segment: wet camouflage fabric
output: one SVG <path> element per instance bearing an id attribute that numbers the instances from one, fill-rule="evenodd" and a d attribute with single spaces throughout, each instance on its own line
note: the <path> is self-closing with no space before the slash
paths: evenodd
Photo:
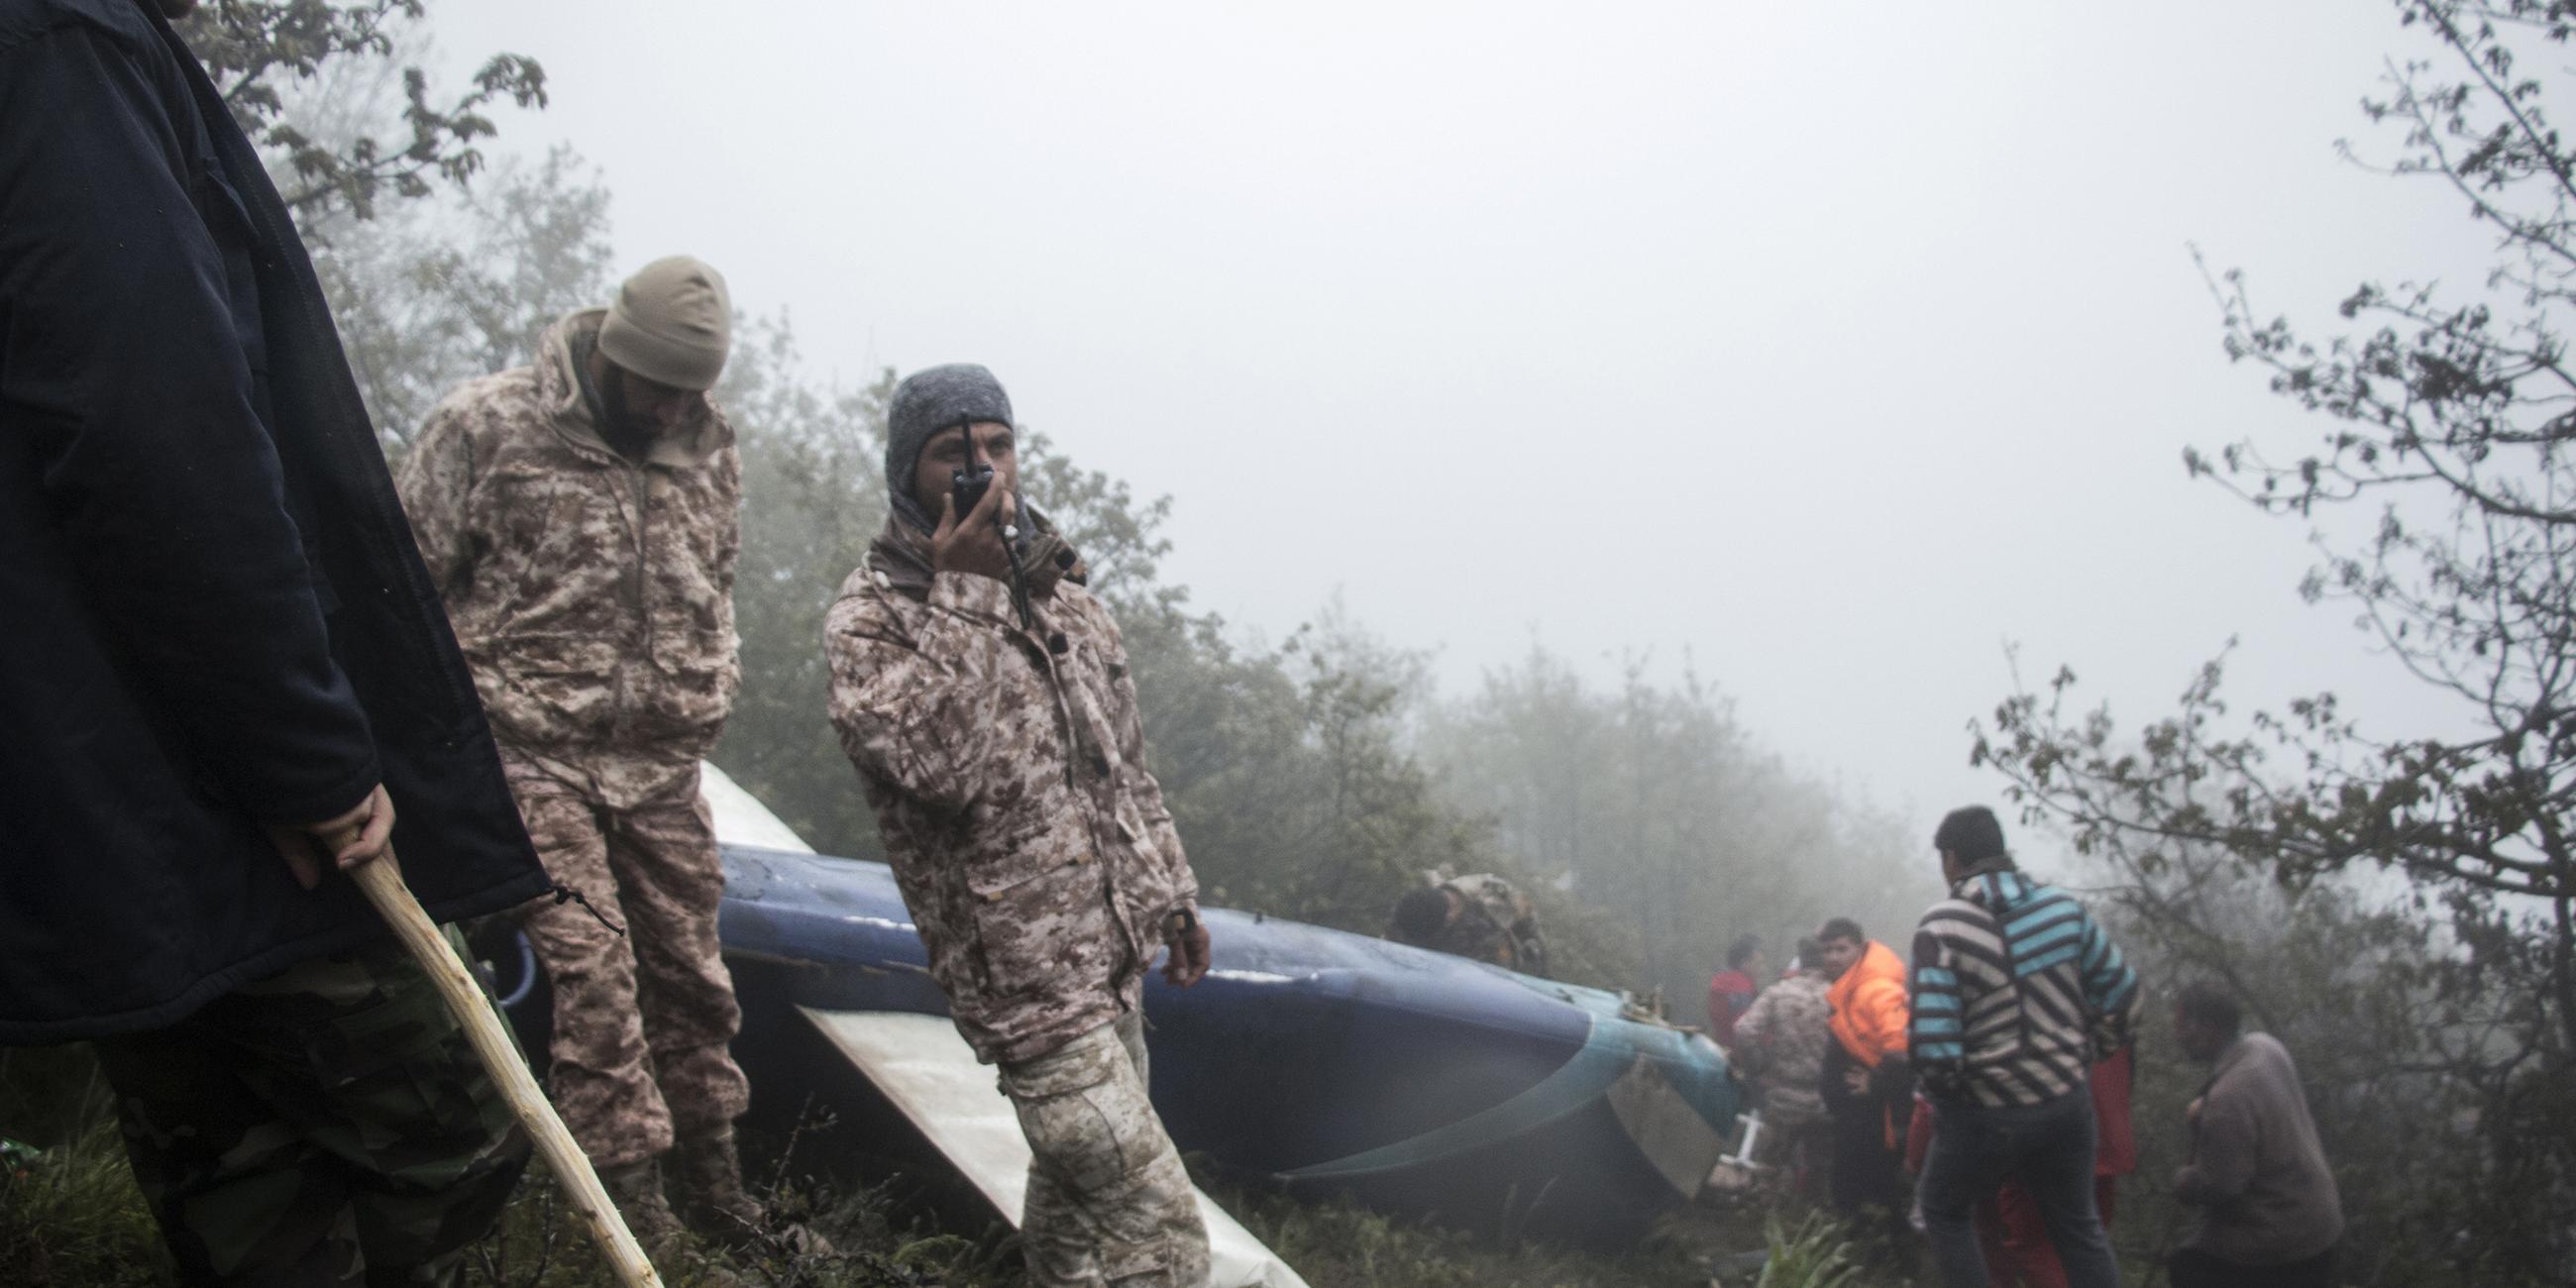
<path id="1" fill-rule="evenodd" d="M 1825 1110 L 1819 1090 L 1826 1047 L 1832 1042 L 1828 996 L 1830 982 L 1817 973 L 1801 971 L 1765 989 L 1736 1024 L 1735 1064 L 1741 1073 L 1758 1078 L 1764 1090 L 1763 1110 L 1767 1127 L 1783 1131 L 1824 1118 Z"/>
<path id="2" fill-rule="evenodd" d="M 1425 947 L 1531 974 L 1547 974 L 1547 952 L 1532 903 L 1507 880 L 1492 874 L 1476 874 L 1439 880 L 1435 884 L 1459 897 L 1460 911 Z"/>
<path id="3" fill-rule="evenodd" d="M 565 1124 L 597 1165 L 605 1167 L 651 1159 L 672 1148 L 676 1134 L 703 1135 L 725 1127 L 748 1108 L 748 1081 L 728 1050 L 741 1016 L 716 934 L 723 875 L 710 820 L 693 767 L 686 779 L 638 805 L 612 806 L 584 788 L 514 762 L 509 777 L 530 835 L 554 880 L 581 892 L 602 915 L 628 932 L 621 938 L 578 904 L 538 900 L 517 913 L 554 990 L 549 1094 Z"/>
<path id="4" fill-rule="evenodd" d="M 1159 948 L 1167 914 L 1194 903 L 1197 887 L 1157 781 L 1146 768 L 1142 728 L 1123 645 L 1108 612 L 1084 588 L 1066 581 L 1033 602 L 1039 624 L 1034 636 L 1018 628 L 1004 582 L 971 574 L 939 573 L 922 600 L 906 594 L 872 564 L 852 574 L 826 619 L 831 715 L 876 815 L 891 864 L 962 1034 L 987 1063 L 1030 1059 L 1118 1018 Z M 1065 652 L 1051 655 L 1045 640 L 1060 632 Z"/>
<path id="5" fill-rule="evenodd" d="M 1132 1012 L 1031 1061 L 1001 1065 L 999 1084 L 1012 1101 L 1033 1154 L 1021 1226 L 1028 1273 L 1032 1288 L 1078 1288 L 1114 1284 L 1135 1288 L 1199 1288 L 1210 1276 L 1209 1241 L 1190 1178 L 1148 1098 L 1148 1067 L 1141 1015 Z"/>
<path id="6" fill-rule="evenodd" d="M 596 430 L 574 366 L 596 336 L 601 310 L 570 315 L 544 333 L 536 364 L 475 380 L 453 391 L 433 410 L 398 472 L 397 485 L 426 565 L 444 600 L 499 743 L 507 752 L 580 763 L 614 749 L 642 781 L 603 784 L 617 805 L 658 793 L 714 746 L 739 685 L 739 664 L 732 595 L 739 544 L 740 471 L 731 427 L 704 401 L 678 431 L 661 436 L 639 464 L 612 452 Z"/>
<path id="7" fill-rule="evenodd" d="M 461 1251 L 491 1229 L 525 1165 L 530 1144 L 423 971 L 398 946 L 386 941 L 349 954 L 313 959 L 219 999 L 174 1028 L 100 1040 L 95 1049 L 116 1097 L 132 1171 L 177 1261 L 182 1284 L 449 1285 L 462 1283 Z"/>

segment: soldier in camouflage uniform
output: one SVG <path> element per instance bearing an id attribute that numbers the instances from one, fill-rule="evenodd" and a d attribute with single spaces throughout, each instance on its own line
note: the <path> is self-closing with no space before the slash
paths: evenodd
<path id="1" fill-rule="evenodd" d="M 1490 963 L 1532 975 L 1547 975 L 1547 951 L 1532 902 L 1505 879 L 1488 873 L 1448 878 L 1436 872 L 1426 874 L 1426 884 L 1404 894 L 1395 908 L 1387 936 L 1401 942 Z"/>
<path id="2" fill-rule="evenodd" d="M 895 392 L 885 470 L 894 513 L 827 616 L 831 714 L 876 815 L 891 863 L 959 1030 L 983 1061 L 996 1064 L 1034 1155 L 1022 1224 L 1030 1279 L 1036 1285 L 1198 1285 L 1208 1276 L 1208 1240 L 1188 1177 L 1148 1098 L 1141 1014 L 1143 974 L 1161 947 L 1172 949 L 1165 978 L 1186 987 L 1205 973 L 1209 942 L 1195 911 L 1196 883 L 1146 756 L 1136 696 L 1117 626 L 1084 587 L 1082 563 L 1039 513 L 1018 503 L 1012 413 L 1005 391 L 982 366 L 948 366 L 915 373 Z M 950 476 L 971 463 L 991 464 L 996 481 L 980 503 L 961 516 L 950 497 Z M 1017 553 L 1027 613 L 1015 596 L 1008 540 Z"/>
<path id="3" fill-rule="evenodd" d="M 623 284 L 612 306 L 570 314 L 542 335 L 535 364 L 480 379 L 451 392 L 430 414 L 398 476 L 417 541 L 467 654 L 528 830 L 554 879 L 584 894 L 625 936 L 578 906 L 542 901 L 518 913 L 553 988 L 552 1094 L 566 1123 L 647 1240 L 677 1233 L 658 1160 L 673 1151 L 686 1217 L 708 1235 L 739 1244 L 766 1220 L 742 1186 L 732 1123 L 748 1106 L 748 1082 L 728 1051 L 740 1016 L 716 933 L 723 876 L 697 766 L 717 740 L 740 681 L 732 595 L 739 541 L 739 467 L 732 429 L 707 397 L 727 358 L 731 312 L 722 277 L 694 258 L 656 260 Z"/>
<path id="4" fill-rule="evenodd" d="M 1822 1070 L 1827 1046 L 1832 1042 L 1827 977 L 1818 940 L 1801 939 L 1795 971 L 1763 991 L 1736 1023 L 1733 1056 L 1739 1074 L 1759 1081 L 1765 1138 L 1773 1143 L 1765 1152 L 1792 1159 L 1805 1192 L 1821 1193 L 1821 1173 L 1830 1158 L 1830 1128 L 1821 1094 Z"/>

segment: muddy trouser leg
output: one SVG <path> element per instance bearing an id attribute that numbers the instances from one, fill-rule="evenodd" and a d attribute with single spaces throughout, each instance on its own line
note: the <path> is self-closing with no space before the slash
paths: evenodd
<path id="1" fill-rule="evenodd" d="M 655 1076 L 674 1131 L 682 1137 L 702 1138 L 730 1124 L 748 1108 L 749 1083 L 728 1049 L 740 1026 L 740 1012 L 718 938 L 718 912 L 725 882 L 711 820 L 692 775 L 684 791 L 608 817 L 609 862 L 617 877 L 638 976 L 638 994 Z"/>
<path id="2" fill-rule="evenodd" d="M 1033 1152 L 1022 1230 L 1031 1284 L 1041 1288 L 1114 1284 L 1140 1288 L 1198 1288 L 1209 1276 L 1208 1238 L 1186 1170 L 1147 1097 L 1141 1019 L 1131 1010 L 1121 1021 L 1090 1031 L 1048 1055 L 1002 1067 L 1001 1077 Z"/>
<path id="3" fill-rule="evenodd" d="M 387 941 L 352 953 L 311 960 L 225 996 L 173 1028 L 100 1040 L 96 1052 L 113 1088 L 135 1177 L 174 1255 L 183 1285 L 446 1285 L 458 1282 L 463 1250 L 491 1228 L 525 1165 L 530 1144 L 421 968 Z"/>
<path id="4" fill-rule="evenodd" d="M 525 906 L 518 914 L 551 988 L 553 1032 L 548 1090 L 561 1119 L 597 1167 L 604 1169 L 653 1159 L 668 1151 L 673 1141 L 671 1117 L 653 1075 L 637 998 L 637 965 L 631 936 L 621 937 L 580 904 L 540 900 Z M 622 926 L 628 921 L 597 810 L 589 801 L 567 789 L 524 780 L 512 782 L 523 820 L 551 877 L 578 892 L 608 920 Z"/>

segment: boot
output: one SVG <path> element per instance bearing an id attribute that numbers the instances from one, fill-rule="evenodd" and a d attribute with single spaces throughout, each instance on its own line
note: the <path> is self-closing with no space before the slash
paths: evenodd
<path id="1" fill-rule="evenodd" d="M 692 1244 L 687 1231 L 665 1196 L 659 1159 L 647 1160 L 598 1170 L 599 1179 L 642 1249 L 669 1283 L 714 1288 L 750 1288 L 747 1282 L 709 1259 Z"/>
<path id="2" fill-rule="evenodd" d="M 638 1162 L 597 1169 L 598 1177 L 632 1233 L 649 1254 L 657 1255 L 667 1246 L 684 1239 L 685 1229 L 664 1194 L 659 1159 L 647 1159 Z"/>
<path id="3" fill-rule="evenodd" d="M 798 1255 L 831 1255 L 829 1242 L 802 1224 L 777 1220 L 744 1186 L 736 1137 L 729 1124 L 708 1132 L 687 1134 L 678 1141 L 673 1154 L 682 1212 L 697 1233 L 730 1249 L 748 1248 L 765 1236 Z"/>

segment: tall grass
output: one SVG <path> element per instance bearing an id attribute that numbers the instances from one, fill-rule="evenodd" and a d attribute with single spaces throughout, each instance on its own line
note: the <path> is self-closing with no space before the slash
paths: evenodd
<path id="1" fill-rule="evenodd" d="M 157 1229 L 130 1175 L 108 1091 L 83 1047 L 0 1051 L 0 1137 L 21 1144 L 0 1167 L 0 1282 L 34 1288 L 123 1288 L 167 1281 L 166 1258 Z"/>
<path id="2" fill-rule="evenodd" d="M 1775 1215 L 1766 1222 L 1768 1257 L 1752 1288 L 1859 1288 L 1861 1271 L 1858 1255 L 1844 1228 L 1820 1213 L 1810 1212 L 1794 1223 L 1785 1223 Z"/>
<path id="3" fill-rule="evenodd" d="M 1685 1212 L 1632 1250 L 1581 1250 L 1505 1234 L 1475 1234 L 1393 1218 L 1341 1200 L 1307 1201 L 1203 1178 L 1232 1212 L 1317 1288 L 1779 1288 L 1864 1288 L 1840 1228 L 1813 1215 L 1786 1224 L 1753 1208 Z M 0 1285 L 16 1288 L 139 1288 L 171 1282 L 159 1235 L 130 1177 L 106 1089 L 80 1049 L 0 1052 L 0 1138 L 26 1142 L 41 1153 L 0 1166 Z M 830 1238 L 837 1254 L 820 1258 L 774 1242 L 722 1260 L 753 1288 L 1013 1288 L 1022 1281 L 1016 1235 L 1000 1222 L 945 1228 L 899 1196 L 901 1177 L 819 1179 L 799 1173 L 792 1156 L 754 1169 L 771 1202 Z M 482 1288 L 615 1288 L 580 1224 L 541 1167 L 519 1188 L 498 1227 L 467 1257 L 467 1283 Z M 1719 1255 L 1768 1242 L 1760 1277 L 1715 1268 Z M 669 1266 L 671 1283 L 691 1282 L 686 1267 Z"/>

